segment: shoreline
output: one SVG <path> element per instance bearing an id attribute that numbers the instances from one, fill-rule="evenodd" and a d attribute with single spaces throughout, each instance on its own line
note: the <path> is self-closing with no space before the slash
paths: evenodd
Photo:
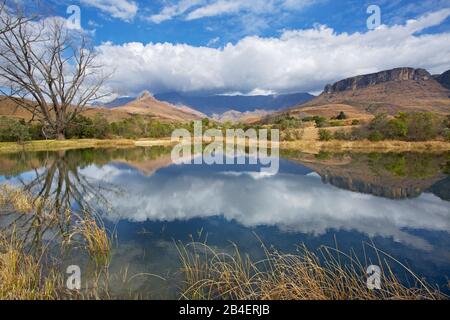
<path id="1" fill-rule="evenodd" d="M 280 142 L 280 149 L 287 150 L 294 150 L 303 151 L 309 153 L 318 153 L 322 151 L 336 152 L 349 151 L 361 153 L 378 152 L 443 152 L 450 151 L 450 142 L 440 141 L 411 142 L 403 141 L 386 141 L 372 142 L 367 140 L 355 141 L 332 140 L 330 141 L 305 140 L 297 140 L 295 141 L 284 141 Z M 73 149 L 100 148 L 109 148 L 113 147 L 120 148 L 138 147 L 167 146 L 174 144 L 169 138 L 162 138 L 160 139 L 142 139 L 138 140 L 128 139 L 110 139 L 106 140 L 94 139 L 87 139 L 65 140 L 60 141 L 54 140 L 49 140 L 29 141 L 21 144 L 14 142 L 0 142 L 0 153 L 12 153 L 24 151 L 30 152 L 35 151 L 61 151 Z"/>

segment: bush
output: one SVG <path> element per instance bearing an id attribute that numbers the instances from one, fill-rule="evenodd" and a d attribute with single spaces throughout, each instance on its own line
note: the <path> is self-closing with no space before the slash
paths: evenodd
<path id="1" fill-rule="evenodd" d="M 446 140 L 450 142 L 450 131 L 448 128 L 444 133 L 443 135 L 445 139 Z"/>
<path id="2" fill-rule="evenodd" d="M 288 115 L 278 119 L 275 122 L 274 128 L 279 130 L 294 129 L 303 128 L 303 123 L 301 119 L 291 116 Z"/>
<path id="3" fill-rule="evenodd" d="M 437 137 L 439 133 L 440 129 L 438 118 L 431 113 L 427 112 L 425 113 L 416 113 L 407 115 L 406 118 L 408 129 L 407 138 L 411 141 L 423 141 L 432 139 Z"/>
<path id="4" fill-rule="evenodd" d="M 351 133 L 350 133 L 346 131 L 341 129 L 341 130 L 336 131 L 334 134 L 334 139 L 339 140 L 353 140 L 352 137 Z"/>
<path id="5" fill-rule="evenodd" d="M 302 139 L 304 132 L 302 129 L 288 129 L 281 132 L 281 140 L 284 141 L 294 141 Z"/>
<path id="6" fill-rule="evenodd" d="M 336 118 L 338 120 L 343 120 L 347 119 L 347 116 L 346 115 L 342 110 Z"/>
<path id="7" fill-rule="evenodd" d="M 389 121 L 388 122 L 383 129 L 384 136 L 389 139 L 403 139 L 407 136 L 408 132 L 408 127 L 407 123 L 403 120 L 398 118 L 396 118 Z"/>
<path id="8" fill-rule="evenodd" d="M 369 133 L 368 138 L 369 140 L 375 142 L 379 141 L 384 140 L 384 135 L 379 131 L 374 131 Z"/>
<path id="9" fill-rule="evenodd" d="M 329 131 L 324 129 L 320 129 L 319 132 L 319 140 L 322 141 L 328 141 L 332 140 L 333 136 L 333 134 Z"/>
<path id="10" fill-rule="evenodd" d="M 317 127 L 320 128 L 326 126 L 327 122 L 327 120 L 325 117 L 319 116 L 308 116 L 310 117 L 306 117 L 302 118 L 303 123 L 304 122 L 308 122 L 313 121 L 315 122 Z"/>
<path id="11" fill-rule="evenodd" d="M 11 142 L 22 142 L 26 141 L 31 140 L 31 136 L 29 131 L 29 127 L 24 120 L 19 120 L 19 121 L 11 119 L 2 118 L 0 121 L 0 141 Z"/>

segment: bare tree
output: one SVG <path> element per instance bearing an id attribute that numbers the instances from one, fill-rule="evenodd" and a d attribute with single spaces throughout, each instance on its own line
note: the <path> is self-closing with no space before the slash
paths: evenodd
<path id="1" fill-rule="evenodd" d="M 103 74 L 102 67 L 95 63 L 96 54 L 89 45 L 89 40 L 84 32 L 67 28 L 65 19 L 58 18 L 35 19 L 30 20 L 23 15 L 11 17 L 11 13 L 4 11 L 0 16 L 0 24 L 2 28 L 0 35 L 0 89 L 3 95 L 7 96 L 15 102 L 17 106 L 30 112 L 33 120 L 41 121 L 59 140 L 65 139 L 65 130 L 74 118 L 84 110 L 86 106 L 105 95 L 100 92 L 108 75 Z M 10 21 L 19 21 L 13 26 Z"/>

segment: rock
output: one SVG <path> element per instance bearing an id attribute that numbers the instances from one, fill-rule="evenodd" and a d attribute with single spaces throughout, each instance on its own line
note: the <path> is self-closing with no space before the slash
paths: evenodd
<path id="1" fill-rule="evenodd" d="M 396 81 L 400 81 L 413 80 L 417 81 L 424 80 L 428 80 L 432 78 L 429 72 L 423 69 L 405 68 L 395 68 L 397 69 L 388 70 L 371 74 L 364 75 L 348 78 L 337 82 L 332 85 L 327 85 L 324 90 L 324 92 L 330 94 L 350 90 L 355 90 L 365 88 L 374 85 L 387 82 Z"/>

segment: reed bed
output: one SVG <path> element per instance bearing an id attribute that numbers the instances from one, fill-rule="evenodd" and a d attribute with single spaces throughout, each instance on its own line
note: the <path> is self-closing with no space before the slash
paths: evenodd
<path id="1" fill-rule="evenodd" d="M 38 257 L 26 252 L 24 245 L 14 237 L 15 232 L 12 232 L 13 236 L 7 237 L 0 233 L 0 300 L 50 300 L 57 299 L 65 294 L 64 281 L 61 274 L 54 269 L 50 268 L 45 270 L 42 261 L 42 257 Z"/>
<path id="2" fill-rule="evenodd" d="M 324 247 L 318 250 L 317 254 L 310 251 L 303 245 L 298 248 L 298 254 L 284 254 L 274 250 L 269 250 L 263 246 L 265 257 L 262 261 L 254 261 L 247 255 L 242 255 L 236 245 L 231 253 L 220 252 L 204 243 L 193 243 L 187 245 L 177 244 L 182 264 L 182 271 L 185 281 L 182 291 L 182 299 L 209 300 L 214 299 L 237 300 L 392 300 L 412 300 L 421 299 L 434 300 L 448 298 L 437 290 L 432 288 L 399 262 L 378 250 L 374 248 L 379 258 L 378 264 L 382 266 L 381 283 L 381 290 L 369 290 L 367 284 L 366 267 L 353 254 L 349 255 L 332 248 Z M 392 263 L 398 263 L 415 282 L 410 286 L 405 286 L 397 277 L 389 265 L 388 260 Z"/>
<path id="3" fill-rule="evenodd" d="M 81 241 L 74 241 L 79 243 L 88 253 L 91 258 L 99 265 L 107 266 L 110 261 L 110 254 L 112 245 L 112 241 L 102 221 L 94 218 L 88 213 L 84 213 L 83 216 L 78 219 L 77 224 L 66 239 L 66 243 L 70 244 L 75 239 L 81 239 Z"/>
<path id="4" fill-rule="evenodd" d="M 38 300 L 49 299 L 99 299 L 108 296 L 107 284 L 109 275 L 108 270 L 112 241 L 101 219 L 87 212 L 78 214 L 66 208 L 61 212 L 52 207 L 49 202 L 34 196 L 29 192 L 3 184 L 0 188 L 0 212 L 13 213 L 20 215 L 45 217 L 47 219 L 34 219 L 32 225 L 23 225 L 19 228 L 15 223 L 0 231 L 0 299 L 34 299 Z M 64 282 L 65 272 L 63 268 L 54 261 L 48 251 L 50 243 L 40 246 L 34 250 L 33 244 L 22 236 L 32 233 L 30 227 L 37 232 L 53 228 L 58 235 L 53 244 L 61 247 L 57 250 L 62 253 L 66 250 L 81 248 L 95 264 L 92 269 L 91 275 L 81 291 L 69 291 Z M 42 235 L 32 238 L 35 239 L 42 239 Z"/>

